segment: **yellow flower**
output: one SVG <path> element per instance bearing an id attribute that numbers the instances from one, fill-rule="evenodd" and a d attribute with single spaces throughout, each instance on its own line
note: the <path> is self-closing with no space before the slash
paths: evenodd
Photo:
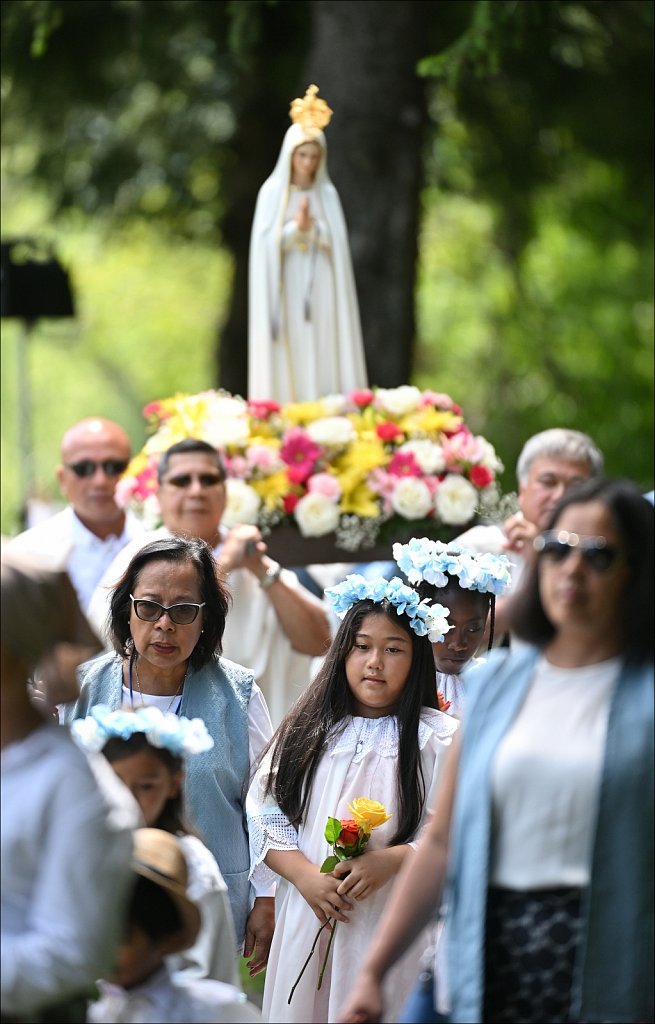
<path id="1" fill-rule="evenodd" d="M 292 493 L 295 489 L 290 485 L 286 472 L 281 471 L 259 479 L 254 478 L 250 481 L 250 485 L 260 496 L 268 509 L 274 509 L 282 506 L 282 500 L 288 493 Z"/>
<path id="2" fill-rule="evenodd" d="M 431 436 L 436 442 L 438 435 L 446 431 L 454 431 L 462 422 L 462 417 L 448 411 L 440 411 L 431 406 L 427 406 L 422 409 L 412 412 L 400 420 L 399 425 L 409 437 L 417 434 Z"/>
<path id="3" fill-rule="evenodd" d="M 352 814 L 354 819 L 366 834 L 370 834 L 373 829 L 382 825 L 392 817 L 387 814 L 385 808 L 381 803 L 365 798 L 357 798 L 348 807 Z"/>

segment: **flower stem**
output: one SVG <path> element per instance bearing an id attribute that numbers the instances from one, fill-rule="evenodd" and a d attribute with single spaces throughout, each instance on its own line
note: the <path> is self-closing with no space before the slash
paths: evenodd
<path id="1" fill-rule="evenodd" d="M 322 984 L 332 943 L 338 922 L 335 919 L 331 927 L 330 937 L 328 943 L 323 963 L 320 970 L 317 987 L 317 991 L 321 989 Z"/>
<path id="2" fill-rule="evenodd" d="M 320 936 L 323 930 L 329 923 L 330 920 L 329 917 L 320 928 L 317 933 L 309 953 L 295 982 L 290 992 L 288 999 L 288 1005 L 290 1004 L 294 993 L 314 952 Z M 318 987 L 320 988 L 320 983 Z"/>

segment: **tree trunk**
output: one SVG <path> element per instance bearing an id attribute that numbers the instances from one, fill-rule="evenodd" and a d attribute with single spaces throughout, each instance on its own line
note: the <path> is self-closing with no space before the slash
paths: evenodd
<path id="1" fill-rule="evenodd" d="M 415 73 L 416 62 L 426 49 L 422 25 L 431 5 L 410 0 L 383 0 L 379 2 L 341 2 L 337 0 L 316 0 L 311 4 L 313 15 L 313 45 L 306 62 L 306 84 L 315 83 L 335 114 L 326 131 L 329 173 L 340 195 L 348 226 L 365 344 L 369 383 L 391 388 L 409 381 L 413 363 L 415 327 L 414 296 L 422 164 L 422 145 L 426 114 L 424 82 Z"/>

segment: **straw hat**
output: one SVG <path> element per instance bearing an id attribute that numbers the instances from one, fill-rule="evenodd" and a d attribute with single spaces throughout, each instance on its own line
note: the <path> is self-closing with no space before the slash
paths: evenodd
<path id="1" fill-rule="evenodd" d="M 187 896 L 187 866 L 182 847 L 174 835 L 158 828 L 142 828 L 135 831 L 132 860 L 132 868 L 137 874 L 150 880 L 165 890 L 171 897 L 179 913 L 183 924 L 179 936 L 179 940 L 169 952 L 178 952 L 186 949 L 193 945 L 199 932 L 201 921 L 199 909 Z"/>

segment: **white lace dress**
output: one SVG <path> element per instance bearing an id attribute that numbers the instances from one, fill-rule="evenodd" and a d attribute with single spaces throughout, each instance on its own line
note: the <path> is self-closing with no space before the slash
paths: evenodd
<path id="1" fill-rule="evenodd" d="M 273 875 L 263 862 L 268 850 L 298 849 L 317 866 L 332 852 L 323 835 L 328 817 L 351 817 L 346 804 L 361 796 L 381 802 L 393 817 L 385 825 L 373 831 L 368 848 L 372 850 L 386 846 L 397 826 L 396 770 L 398 751 L 397 718 L 389 716 L 376 719 L 348 718 L 342 731 L 336 730 L 328 740 L 326 752 L 318 765 L 305 824 L 297 832 L 270 798 L 263 798 L 268 768 L 263 764 L 253 782 L 247 800 L 253 878 L 262 884 Z M 352 987 L 389 895 L 393 879 L 366 900 L 356 904 L 348 924 L 338 923 L 321 992 L 316 991 L 318 974 L 329 937 L 326 928 L 289 1006 L 288 996 L 320 926 L 315 915 L 294 886 L 282 878 L 276 893 L 276 925 L 267 970 L 263 1006 L 264 1018 L 271 1022 L 335 1022 Z M 418 737 L 427 796 L 422 819 L 431 806 L 443 758 L 458 724 L 453 718 L 428 708 L 422 711 Z M 421 936 L 390 972 L 385 983 L 386 1021 L 396 1020 L 417 976 L 423 940 Z"/>

